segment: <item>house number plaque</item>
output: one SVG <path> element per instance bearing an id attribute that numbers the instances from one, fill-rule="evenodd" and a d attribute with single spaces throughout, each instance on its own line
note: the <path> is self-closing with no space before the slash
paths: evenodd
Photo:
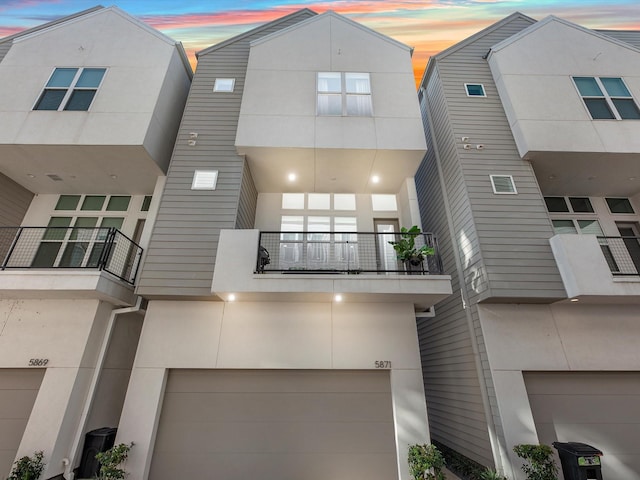
<path id="1" fill-rule="evenodd" d="M 28 365 L 29 366 L 34 366 L 39 367 L 48 365 L 49 359 L 33 358 L 29 360 Z"/>
<path id="2" fill-rule="evenodd" d="M 389 369 L 393 366 L 392 365 L 391 361 L 387 360 L 381 360 L 373 362 L 376 369 Z"/>

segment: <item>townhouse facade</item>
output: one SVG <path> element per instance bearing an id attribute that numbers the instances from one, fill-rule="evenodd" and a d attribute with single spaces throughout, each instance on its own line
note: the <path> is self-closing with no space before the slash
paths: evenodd
<path id="1" fill-rule="evenodd" d="M 453 294 L 435 307 L 435 318 L 418 319 L 422 361 L 432 440 L 481 464 L 494 466 L 512 479 L 524 478 L 512 446 L 523 443 L 582 442 L 601 449 L 603 478 L 639 479 L 640 363 L 637 346 L 640 293 L 639 189 L 640 129 L 640 34 L 636 31 L 594 31 L 555 17 L 536 21 L 517 12 L 430 59 L 419 90 L 428 150 L 416 177 L 422 221 L 438 235 L 445 269 L 452 274 Z"/>
<path id="2" fill-rule="evenodd" d="M 141 328 L 144 306 L 133 290 L 144 246 L 148 243 L 150 215 L 161 191 L 191 79 L 192 72 L 182 46 L 115 7 L 96 7 L 0 40 L 0 85 L 3 91 L 0 121 L 0 438 L 0 473 L 7 476 L 15 459 L 43 450 L 46 464 L 42 478 L 71 478 L 80 461 L 85 433 L 100 427 L 117 427 Z"/>

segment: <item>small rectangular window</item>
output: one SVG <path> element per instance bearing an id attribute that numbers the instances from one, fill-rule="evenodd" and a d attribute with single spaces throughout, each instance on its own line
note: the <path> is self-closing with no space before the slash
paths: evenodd
<path id="1" fill-rule="evenodd" d="M 352 211 L 356 210 L 356 199 L 355 194 L 334 194 L 334 209 L 342 211 Z"/>
<path id="2" fill-rule="evenodd" d="M 552 224 L 554 229 L 555 234 L 577 234 L 577 230 L 572 220 L 552 220 Z"/>
<path id="3" fill-rule="evenodd" d="M 464 83 L 465 87 L 467 95 L 467 96 L 472 97 L 486 97 L 485 89 L 484 88 L 483 84 L 476 84 Z"/>
<path id="4" fill-rule="evenodd" d="M 566 202 L 564 197 L 544 197 L 544 198 L 548 212 L 557 213 L 568 213 L 569 209 Z"/>
<path id="5" fill-rule="evenodd" d="M 214 84 L 213 92 L 227 92 L 229 93 L 234 91 L 235 82 L 235 78 L 216 78 Z"/>
<path id="6" fill-rule="evenodd" d="M 330 210 L 330 194 L 318 193 L 309 193 L 308 196 L 308 209 L 313 210 Z"/>
<path id="7" fill-rule="evenodd" d="M 305 195 L 302 193 L 283 193 L 282 198 L 282 209 L 291 209 L 300 210 L 304 209 L 304 205 Z"/>
<path id="8" fill-rule="evenodd" d="M 611 213 L 624 214 L 631 214 L 635 213 L 633 208 L 628 198 L 606 198 L 606 202 L 608 206 Z"/>
<path id="9" fill-rule="evenodd" d="M 102 210 L 106 197 L 107 196 L 101 195 L 100 196 L 94 195 L 87 195 L 84 199 L 81 210 L 86 211 L 86 210 L 93 211 L 98 211 Z"/>
<path id="10" fill-rule="evenodd" d="M 517 194 L 516 187 L 512 175 L 490 175 L 490 179 L 492 184 L 494 194 Z"/>
<path id="11" fill-rule="evenodd" d="M 196 170 L 194 173 L 191 189 L 194 190 L 215 190 L 217 182 L 218 172 L 217 170 Z"/>
<path id="12" fill-rule="evenodd" d="M 111 196 L 108 202 L 106 210 L 109 211 L 127 211 L 128 209 L 131 197 L 129 196 Z"/>
<path id="13" fill-rule="evenodd" d="M 375 211 L 397 211 L 397 200 L 395 195 L 391 194 L 372 194 L 372 209 Z"/>
<path id="14" fill-rule="evenodd" d="M 57 203 L 54 210 L 76 210 L 80 199 L 80 195 L 60 195 Z"/>
<path id="15" fill-rule="evenodd" d="M 141 207 L 141 211 L 149 211 L 150 205 L 152 198 L 152 196 L 145 196 Z"/>
<path id="16" fill-rule="evenodd" d="M 593 207 L 588 197 L 569 197 L 569 201 L 571 205 L 573 212 L 578 213 L 593 213 L 594 211 Z"/>

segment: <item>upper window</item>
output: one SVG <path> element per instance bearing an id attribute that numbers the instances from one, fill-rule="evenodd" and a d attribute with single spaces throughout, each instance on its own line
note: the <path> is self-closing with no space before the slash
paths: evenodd
<path id="1" fill-rule="evenodd" d="M 517 190 L 512 175 L 490 175 L 490 178 L 494 194 L 517 194 Z"/>
<path id="2" fill-rule="evenodd" d="M 34 108 L 34 110 L 48 110 L 59 111 L 63 110 L 72 111 L 87 111 L 89 108 L 106 71 L 106 68 L 56 68 L 52 74 Z"/>
<path id="3" fill-rule="evenodd" d="M 589 198 L 585 197 L 544 197 L 547 208 L 548 211 L 554 213 L 567 213 L 571 212 L 578 213 L 593 213 L 594 211 L 593 207 Z M 572 206 L 570 210 L 568 205 Z M 567 205 L 567 199 L 569 203 Z"/>
<path id="4" fill-rule="evenodd" d="M 620 214 L 631 214 L 635 213 L 633 208 L 628 198 L 606 198 L 606 202 L 608 206 L 611 213 Z"/>
<path id="5" fill-rule="evenodd" d="M 627 87 L 621 78 L 613 77 L 573 77 L 574 82 L 583 100 L 585 105 L 593 119 L 640 119 L 640 111 Z"/>
<path id="6" fill-rule="evenodd" d="M 484 88 L 483 84 L 476 84 L 464 83 L 465 87 L 467 95 L 467 96 L 472 97 L 486 97 L 485 89 Z"/>
<path id="7" fill-rule="evenodd" d="M 213 91 L 216 92 L 234 92 L 235 78 L 216 78 L 215 81 Z"/>
<path id="8" fill-rule="evenodd" d="M 370 77 L 368 73 L 319 72 L 317 76 L 317 114 L 329 116 L 372 116 L 372 111 Z"/>

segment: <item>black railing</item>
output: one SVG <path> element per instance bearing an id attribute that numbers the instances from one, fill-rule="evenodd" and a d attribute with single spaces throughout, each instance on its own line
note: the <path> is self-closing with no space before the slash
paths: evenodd
<path id="1" fill-rule="evenodd" d="M 415 244 L 417 250 L 424 245 L 433 249 L 433 253 L 406 264 L 397 260 L 395 251 L 389 242 L 399 240 L 401 235 L 392 233 L 318 232 L 260 232 L 256 266 L 256 272 L 261 273 L 270 272 L 293 273 L 389 273 L 439 275 L 443 273 L 442 263 L 435 236 L 429 232 L 416 235 Z"/>
<path id="2" fill-rule="evenodd" d="M 640 237 L 631 236 L 617 237 L 609 237 L 599 236 L 598 240 L 604 256 L 611 271 L 614 276 L 636 276 L 640 275 Z"/>
<path id="3" fill-rule="evenodd" d="M 132 285 L 136 278 L 143 250 L 139 245 L 115 228 L 100 227 L 96 228 L 75 227 L 0 227 L 0 270 L 13 269 L 41 269 L 82 268 L 103 270 Z"/>

